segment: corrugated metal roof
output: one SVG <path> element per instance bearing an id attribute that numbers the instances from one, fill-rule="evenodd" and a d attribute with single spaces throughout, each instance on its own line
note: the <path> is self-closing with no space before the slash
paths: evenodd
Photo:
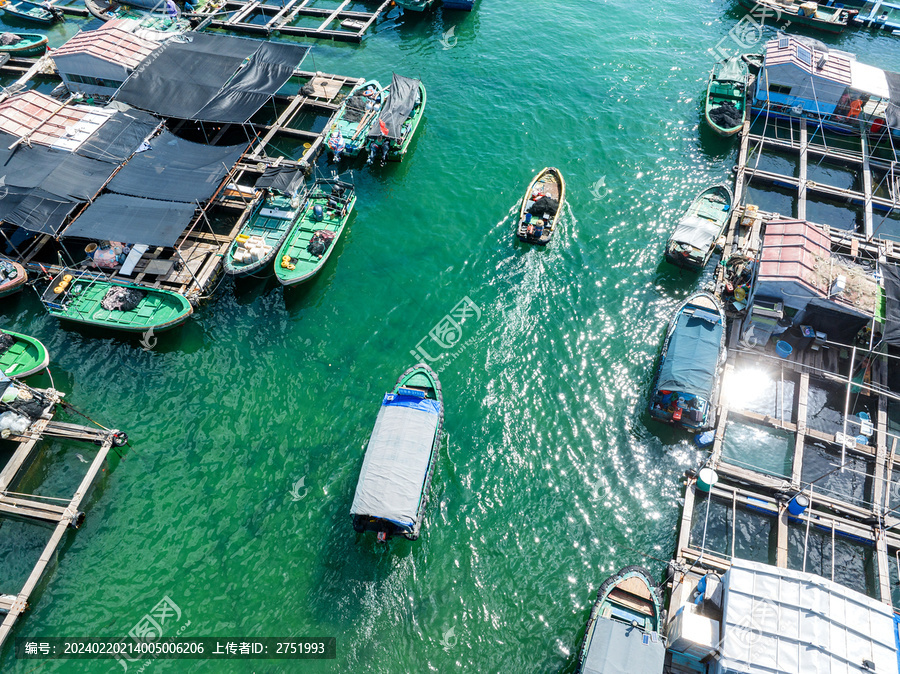
<path id="1" fill-rule="evenodd" d="M 714 671 L 748 674 L 845 674 L 864 671 L 863 660 L 874 662 L 874 672 L 896 672 L 898 667 L 892 608 L 886 604 L 816 575 L 734 558 L 731 568 L 724 577 L 723 635 Z"/>
<path id="2" fill-rule="evenodd" d="M 825 52 L 819 51 L 803 43 L 792 36 L 788 36 L 787 40 L 773 39 L 766 44 L 765 67 L 791 64 L 811 74 L 837 82 L 850 87 L 852 79 L 851 68 L 852 59 L 842 52 Z M 811 53 L 811 58 L 808 63 L 800 56 L 806 52 Z M 825 61 L 821 68 L 818 67 L 824 55 Z"/>
<path id="3" fill-rule="evenodd" d="M 822 293 L 817 271 L 823 264 L 827 265 L 831 255 L 829 237 L 815 225 L 799 220 L 775 221 L 767 223 L 761 255 L 758 278 L 760 282 L 793 281 L 801 283 L 816 293 Z"/>
<path id="4" fill-rule="evenodd" d="M 109 110 L 84 106 L 63 106 L 59 100 L 35 91 L 29 91 L 13 96 L 0 103 L 0 131 L 19 137 L 31 133 L 29 142 L 73 151 L 114 113 Z"/>
<path id="5" fill-rule="evenodd" d="M 119 27 L 120 21 L 113 20 L 108 22 L 96 30 L 79 32 L 63 45 L 57 49 L 52 51 L 52 58 L 75 54 L 87 54 L 106 61 L 119 64 L 133 69 L 158 47 L 156 43 L 139 37 Z"/>

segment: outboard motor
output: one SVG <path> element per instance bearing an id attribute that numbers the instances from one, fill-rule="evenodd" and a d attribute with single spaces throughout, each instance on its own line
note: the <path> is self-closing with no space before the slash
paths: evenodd
<path id="1" fill-rule="evenodd" d="M 313 220 L 316 222 L 321 222 L 324 218 L 324 210 L 320 204 L 315 204 L 313 211 Z"/>

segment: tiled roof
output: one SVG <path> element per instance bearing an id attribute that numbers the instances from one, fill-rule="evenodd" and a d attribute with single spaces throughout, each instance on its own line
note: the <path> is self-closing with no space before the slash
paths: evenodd
<path id="1" fill-rule="evenodd" d="M 851 59 L 847 53 L 831 51 L 825 52 L 818 51 L 791 36 L 784 36 L 778 39 L 771 40 L 766 44 L 765 67 L 787 64 L 791 64 L 816 76 L 828 79 L 849 86 L 851 82 Z M 810 53 L 810 58 L 808 63 L 799 56 L 804 53 Z M 824 65 L 818 67 L 824 56 Z"/>
<path id="2" fill-rule="evenodd" d="M 75 149 L 94 131 L 107 120 L 112 113 L 106 110 L 81 106 L 61 106 L 60 101 L 49 96 L 33 91 L 29 91 L 13 96 L 0 103 L 0 131 L 19 137 L 33 132 L 29 142 L 71 150 Z"/>
<path id="3" fill-rule="evenodd" d="M 80 32 L 63 45 L 51 53 L 54 58 L 73 54 L 88 54 L 106 61 L 120 64 L 133 69 L 138 65 L 153 51 L 159 46 L 155 43 L 141 38 L 120 28 L 117 21 L 109 21 L 100 28 L 92 31 L 86 31 Z"/>

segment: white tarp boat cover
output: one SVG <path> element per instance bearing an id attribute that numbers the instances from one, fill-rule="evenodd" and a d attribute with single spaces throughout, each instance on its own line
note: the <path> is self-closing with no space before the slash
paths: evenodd
<path id="1" fill-rule="evenodd" d="M 665 647 L 656 635 L 650 635 L 635 627 L 599 617 L 595 624 L 591 640 L 587 646 L 582 670 L 583 674 L 662 674 L 665 660 Z"/>
<path id="2" fill-rule="evenodd" d="M 834 582 L 812 574 L 734 558 L 732 566 L 724 578 L 723 636 L 720 647 L 721 656 L 711 670 L 712 674 L 848 674 L 868 671 L 889 673 L 898 671 L 897 648 L 895 639 L 893 613 L 890 606 Z M 864 660 L 873 663 L 873 669 L 865 669 Z"/>
<path id="3" fill-rule="evenodd" d="M 367 448 L 351 510 L 351 515 L 363 515 L 381 518 L 411 529 L 416 523 L 424 484 L 430 464 L 435 435 L 440 418 L 440 406 L 438 401 L 388 393 L 385 397 Z"/>
<path id="4" fill-rule="evenodd" d="M 684 218 L 680 221 L 671 237 L 672 241 L 689 245 L 702 251 L 707 251 L 719 236 L 721 225 L 708 219 L 692 215 Z"/>

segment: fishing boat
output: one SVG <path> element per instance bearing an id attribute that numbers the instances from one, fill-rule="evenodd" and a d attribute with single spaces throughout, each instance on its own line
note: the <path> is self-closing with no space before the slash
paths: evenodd
<path id="1" fill-rule="evenodd" d="M 443 0 L 442 5 L 444 9 L 471 11 L 474 8 L 475 0 Z"/>
<path id="2" fill-rule="evenodd" d="M 709 78 L 704 106 L 704 115 L 707 123 L 718 134 L 727 137 L 732 136 L 740 131 L 747 116 L 747 105 L 746 101 L 748 78 L 748 64 L 739 56 L 734 56 L 715 64 Z"/>
<path id="3" fill-rule="evenodd" d="M 753 11 L 769 11 L 771 16 L 776 16 L 780 19 L 789 21 L 793 25 L 797 24 L 832 33 L 841 33 L 858 11 L 847 9 L 841 4 L 837 3 L 833 6 L 820 4 L 812 0 L 739 0 L 741 5 Z"/>
<path id="4" fill-rule="evenodd" d="M 111 280 L 102 275 L 78 270 L 63 269 L 55 277 L 41 297 L 42 302 L 49 313 L 59 319 L 103 328 L 137 333 L 158 332 L 173 328 L 183 323 L 191 316 L 193 309 L 187 299 L 178 293 L 117 280 Z"/>
<path id="5" fill-rule="evenodd" d="M 58 8 L 50 6 L 50 8 L 24 0 L 18 0 L 12 2 L 8 1 L 1 5 L 5 14 L 24 21 L 45 25 L 49 25 L 62 18 L 62 11 Z"/>
<path id="6" fill-rule="evenodd" d="M 757 74 L 761 69 L 764 63 L 765 55 L 760 53 L 743 53 L 741 56 L 742 61 L 747 64 L 748 68 L 750 74 Z"/>
<path id="7" fill-rule="evenodd" d="M 30 33 L 25 33 L 3 32 L 0 36 L 0 53 L 6 53 L 11 55 L 24 57 L 31 56 L 35 56 L 45 52 L 48 44 L 48 39 L 45 35 Z"/>
<path id="8" fill-rule="evenodd" d="M 427 99 L 425 87 L 420 80 L 393 74 L 391 85 L 384 89 L 384 102 L 376 120 L 368 133 L 367 146 L 369 155 L 367 163 L 371 164 L 378 157 L 382 166 L 388 161 L 402 161 L 424 115 Z"/>
<path id="9" fill-rule="evenodd" d="M 662 674 L 667 650 L 659 634 L 661 623 L 661 603 L 658 591 L 647 571 L 640 567 L 630 566 L 623 569 L 606 580 L 599 589 L 596 601 L 590 613 L 578 658 L 576 674 Z"/>
<path id="10" fill-rule="evenodd" d="M 335 179 L 322 179 L 316 181 L 299 215 L 278 251 L 274 264 L 276 278 L 282 285 L 289 286 L 301 283 L 310 279 L 322 269 L 336 245 L 353 210 L 356 201 L 355 188 L 351 184 Z"/>
<path id="11" fill-rule="evenodd" d="M 376 120 L 383 101 L 383 87 L 375 80 L 369 80 L 355 87 L 345 99 L 338 111 L 330 128 L 326 145 L 333 161 L 339 161 L 342 156 L 357 157 L 366 145 L 369 132 Z"/>
<path id="12" fill-rule="evenodd" d="M 548 167 L 539 172 L 530 184 L 522 201 L 518 220 L 517 235 L 521 241 L 544 246 L 549 243 L 554 234 L 565 203 L 565 181 L 560 171 L 553 167 Z"/>
<path id="13" fill-rule="evenodd" d="M 443 402 L 441 386 L 436 373 L 426 364 L 418 364 L 405 371 L 397 381 L 393 389 L 384 396 L 374 429 L 368 443 L 351 509 L 353 527 L 358 532 L 375 531 L 379 541 L 385 541 L 395 535 L 401 535 L 413 541 L 418 538 L 442 433 L 443 419 Z"/>
<path id="14" fill-rule="evenodd" d="M 23 378 L 39 372 L 49 365 L 49 354 L 47 349 L 38 339 L 22 334 L 6 330 L 0 330 L 0 371 L 7 377 Z"/>
<path id="15" fill-rule="evenodd" d="M 733 203 L 733 191 L 727 184 L 719 184 L 707 188 L 695 198 L 682 218 L 668 241 L 665 252 L 666 259 L 673 264 L 690 269 L 701 270 L 705 267 L 715 248 L 716 242 L 723 233 L 728 221 Z"/>
<path id="16" fill-rule="evenodd" d="M 27 281 L 27 273 L 23 266 L 11 260 L 5 259 L 0 259 L 0 297 L 5 297 L 21 290 Z"/>
<path id="17" fill-rule="evenodd" d="M 424 11 L 435 4 L 436 0 L 395 0 L 397 5 L 405 9 L 420 12 Z"/>
<path id="18" fill-rule="evenodd" d="M 305 195 L 301 197 L 291 188 L 283 192 L 275 188 L 265 189 L 258 200 L 251 214 L 232 243 L 224 258 L 223 267 L 226 274 L 237 277 L 249 275 L 261 269 L 269 268 L 291 231 L 297 225 L 305 203 Z"/>
<path id="19" fill-rule="evenodd" d="M 702 432 L 714 426 L 716 406 L 719 398 L 722 370 L 726 358 L 725 341 L 725 316 L 723 308 L 711 293 L 701 292 L 691 296 L 680 305 L 671 320 L 663 347 L 655 385 L 649 403 L 651 418 L 680 427 L 692 432 Z"/>

